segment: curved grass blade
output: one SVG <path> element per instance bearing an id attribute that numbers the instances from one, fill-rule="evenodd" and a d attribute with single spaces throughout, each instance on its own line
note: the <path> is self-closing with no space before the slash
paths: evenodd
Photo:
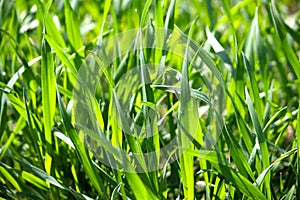
<path id="1" fill-rule="evenodd" d="M 234 184 L 235 188 L 239 190 L 248 197 L 254 199 L 260 199 L 265 200 L 267 199 L 262 192 L 245 177 L 238 172 L 235 171 L 232 167 L 225 164 L 223 160 L 222 161 L 219 157 L 218 153 L 210 151 L 204 151 L 190 150 L 190 149 L 186 151 L 186 152 L 200 158 L 201 159 L 207 160 L 218 172 L 222 174 L 223 177 L 228 181 L 233 184 Z"/>
<path id="2" fill-rule="evenodd" d="M 292 155 L 296 152 L 296 149 L 293 149 L 287 152 L 282 155 L 277 159 L 270 165 L 260 174 L 256 180 L 256 185 L 259 186 L 261 185 L 267 173 L 273 168 L 275 164 L 277 164 L 284 159 Z"/>
<path id="3" fill-rule="evenodd" d="M 288 37 L 287 37 L 285 25 L 277 10 L 275 1 L 273 0 L 271 2 L 271 7 L 269 6 L 266 8 L 270 9 L 271 13 L 272 21 L 274 25 L 277 35 L 281 41 L 281 44 L 284 52 L 293 68 L 298 79 L 300 79 L 300 64 L 296 54 L 290 45 L 288 41 Z"/>
<path id="4" fill-rule="evenodd" d="M 51 38 L 55 40 L 58 45 L 63 48 L 67 47 L 66 46 L 65 42 L 62 35 L 58 29 L 56 24 L 54 23 L 53 18 L 51 15 L 51 14 L 44 15 L 45 10 L 48 9 L 49 11 L 49 6 L 51 6 L 50 1 L 48 2 L 48 6 L 45 8 L 44 4 L 40 1 L 38 0 L 33 1 L 36 3 L 37 7 L 37 14 L 42 24 L 43 22 L 45 27 L 46 25 L 47 29 L 47 33 Z M 49 12 L 48 10 L 47 12 Z"/>
<path id="5" fill-rule="evenodd" d="M 59 58 L 70 71 L 73 76 L 76 77 L 77 75 L 77 70 L 74 65 L 73 63 L 66 54 L 63 50 L 54 40 L 49 37 L 49 35 L 45 34 L 44 37 L 52 48 L 53 48 L 56 54 Z"/>
<path id="6" fill-rule="evenodd" d="M 149 10 L 150 5 L 151 7 L 152 0 L 147 0 L 147 2 L 146 2 L 142 12 L 142 14 L 140 22 L 140 27 L 142 27 L 144 25 L 147 13 Z"/>
<path id="7" fill-rule="evenodd" d="M 68 187 L 61 183 L 56 179 L 55 178 L 44 171 L 30 164 L 25 162 L 19 161 L 21 165 L 24 169 L 26 171 L 29 173 L 32 173 L 35 177 L 46 181 L 50 183 L 58 188 L 71 192 L 75 197 L 85 199 L 91 200 L 91 198 L 87 196 L 80 193 L 75 192 L 74 190 Z M 37 178 L 36 180 L 38 180 Z"/>

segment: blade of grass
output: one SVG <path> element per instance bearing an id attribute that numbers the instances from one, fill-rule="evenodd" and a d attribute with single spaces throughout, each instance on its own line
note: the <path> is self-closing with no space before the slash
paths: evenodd
<path id="1" fill-rule="evenodd" d="M 138 175 L 137 173 L 126 173 L 126 178 L 128 181 L 128 183 L 132 189 L 132 191 L 137 199 L 154 199 L 152 200 L 160 199 L 155 195 L 154 195 L 152 191 L 149 188 L 145 187 L 144 183 Z"/>
<path id="2" fill-rule="evenodd" d="M 109 115 L 110 117 L 109 122 L 112 130 L 111 134 L 111 138 L 112 146 L 116 148 L 122 148 L 123 140 L 122 130 L 121 127 L 122 125 L 119 118 L 116 115 L 116 111 L 112 111 L 113 107 L 113 100 L 111 99 L 109 107 Z M 124 185 L 122 182 L 122 172 L 121 172 L 118 170 L 114 170 L 114 173 L 118 182 L 119 182 L 119 189 L 121 192 L 123 200 L 127 199 L 126 198 L 126 195 Z"/>
<path id="3" fill-rule="evenodd" d="M 238 143 L 234 137 L 232 137 L 232 134 L 229 134 L 227 128 L 224 135 L 227 145 L 228 144 L 229 147 L 231 156 L 240 173 L 245 177 L 249 176 L 253 181 L 255 180 L 254 175 L 249 164 L 248 165 L 247 159 L 241 147 Z"/>
<path id="4" fill-rule="evenodd" d="M 165 19 L 164 24 L 164 28 L 163 30 L 159 29 L 156 32 L 156 38 L 157 42 L 156 43 L 157 47 L 156 51 L 159 53 L 156 53 L 155 61 L 159 61 L 157 60 L 160 59 L 159 63 L 160 63 L 157 73 L 157 77 L 159 77 L 163 72 L 165 66 L 164 64 L 166 57 L 168 53 L 166 42 L 172 31 L 169 31 L 174 29 L 174 25 L 175 9 L 175 5 L 176 1 L 174 0 L 172 0 L 169 5 L 168 8 Z M 157 51 L 160 51 L 159 47 L 163 47 L 163 49 L 161 53 Z M 160 58 L 159 56 L 162 52 L 162 57 Z M 162 34 L 164 35 L 162 38 Z"/>
<path id="5" fill-rule="evenodd" d="M 74 190 L 69 187 L 68 187 L 61 183 L 56 179 L 52 176 L 49 175 L 49 174 L 42 170 L 28 163 L 20 161 L 19 161 L 23 168 L 30 173 L 31 173 L 37 177 L 50 183 L 58 188 L 63 189 L 72 193 L 75 197 L 79 198 L 88 199 L 90 200 L 91 198 L 87 196 L 80 193 L 75 192 Z"/>
<path id="6" fill-rule="evenodd" d="M 297 186 L 296 190 L 296 194 L 297 196 L 300 195 L 300 172 L 299 174 L 300 166 L 300 154 L 299 150 L 300 146 L 300 102 L 299 104 L 298 110 L 297 123 L 296 132 L 296 136 L 297 144 L 296 142 L 297 148 L 297 170 L 298 172 L 296 180 L 296 186 Z"/>
<path id="7" fill-rule="evenodd" d="M 5 177 L 8 181 L 8 182 L 12 184 L 15 189 L 20 192 L 22 191 L 21 187 L 18 181 L 19 180 L 17 180 L 2 166 L 0 166 L 0 172 L 1 176 Z"/>
<path id="8" fill-rule="evenodd" d="M 42 44 L 42 67 L 41 71 L 42 93 L 43 112 L 44 120 L 44 126 L 46 146 L 46 151 L 45 166 L 46 172 L 50 174 L 51 169 L 52 155 L 51 157 L 52 145 L 52 120 L 54 116 L 55 112 L 56 102 L 56 97 L 55 88 L 56 82 L 54 72 L 54 65 L 53 56 L 50 47 L 45 39 L 43 39 Z"/>
<path id="9" fill-rule="evenodd" d="M 64 11 L 65 17 L 66 29 L 68 37 L 68 39 L 72 48 L 76 51 L 83 46 L 82 38 L 80 32 L 80 28 L 77 16 L 71 6 L 69 0 L 65 0 L 64 3 Z"/>
<path id="10" fill-rule="evenodd" d="M 69 136 L 75 147 L 75 149 L 80 160 L 91 182 L 97 191 L 101 196 L 105 197 L 106 195 L 103 191 L 104 185 L 103 187 L 102 181 L 98 175 L 93 167 L 91 160 L 88 153 L 79 137 L 79 136 L 75 129 L 72 125 L 68 115 L 64 107 L 57 89 L 58 106 L 59 106 L 60 113 L 62 117 L 64 126 Z"/>
<path id="11" fill-rule="evenodd" d="M 254 108 L 248 92 L 246 88 L 245 87 L 246 101 L 247 105 L 249 110 L 251 119 L 255 129 L 256 134 L 259 144 L 261 152 L 262 157 L 263 169 L 266 169 L 270 164 L 268 150 L 268 148 L 265 136 L 263 132 L 260 124 L 258 120 L 257 115 Z M 265 182 L 264 180 L 267 196 L 267 198 L 270 199 L 272 198 L 270 185 L 271 179 L 270 173 L 267 173 L 265 177 Z"/>
<path id="12" fill-rule="evenodd" d="M 282 48 L 288 60 L 292 66 L 299 80 L 300 78 L 300 64 L 298 59 L 297 56 L 292 48 L 289 43 L 288 40 L 284 23 L 278 12 L 277 8 L 276 7 L 276 2 L 273 0 L 271 2 L 271 7 L 269 6 L 266 8 L 270 9 L 271 13 L 272 21 L 274 25 L 277 35 L 279 38 L 281 42 Z"/>
<path id="13" fill-rule="evenodd" d="M 140 21 L 140 27 L 143 27 L 144 24 L 146 19 L 147 14 L 149 10 L 150 5 L 151 7 L 152 0 L 147 0 L 147 2 L 146 2 L 142 12 L 142 15 Z"/>
<path id="14" fill-rule="evenodd" d="M 238 172 L 237 172 L 230 166 L 224 163 L 224 161 L 219 158 L 218 153 L 210 151 L 206 151 L 190 150 L 190 149 L 186 152 L 200 158 L 201 159 L 206 160 L 213 165 L 214 168 L 225 177 L 226 180 L 235 185 L 236 189 L 240 190 L 242 192 L 247 196 L 253 199 L 262 199 L 266 200 L 267 199 L 261 191 L 256 187 L 245 177 Z"/>
<path id="15" fill-rule="evenodd" d="M 46 8 L 47 9 L 43 3 L 42 5 L 42 2 L 38 0 L 35 0 L 35 2 L 37 6 L 37 12 L 40 22 L 45 24 L 43 25 L 47 27 L 47 34 L 56 41 L 56 42 L 61 48 L 65 48 L 66 46 L 65 42 L 62 35 L 59 31 L 56 24 L 55 24 L 51 15 L 49 14 L 45 16 L 44 14 Z M 45 20 L 44 18 L 45 17 Z"/>
<path id="16" fill-rule="evenodd" d="M 70 59 L 59 45 L 59 44 L 54 41 L 49 35 L 45 34 L 44 37 L 52 48 L 53 48 L 56 54 L 59 58 L 70 71 L 73 76 L 76 77 L 77 73 L 77 69 L 75 68 L 74 64 Z"/>
<path id="17" fill-rule="evenodd" d="M 263 105 L 261 99 L 259 95 L 259 90 L 255 75 L 254 66 L 251 65 L 251 63 L 249 63 L 248 59 L 242 52 L 243 62 L 245 67 L 246 67 L 250 81 L 253 97 L 255 100 L 256 105 L 255 105 L 257 113 L 257 116 L 260 124 L 262 124 L 263 112 Z"/>
<path id="18" fill-rule="evenodd" d="M 283 154 L 270 165 L 260 174 L 256 180 L 256 183 L 254 183 L 258 186 L 260 186 L 264 179 L 267 173 L 273 168 L 275 164 L 277 164 L 281 161 L 290 156 L 296 152 L 296 149 L 293 149 Z"/>
<path id="19" fill-rule="evenodd" d="M 161 1 L 154 1 L 155 15 L 155 29 L 156 27 L 155 34 L 155 40 L 156 42 L 155 47 L 156 45 L 155 54 L 155 63 L 160 63 L 160 61 L 162 58 L 162 51 L 164 44 L 164 34 L 165 34 L 163 30 L 164 30 L 163 27 L 164 26 L 163 21 L 163 10 L 161 5 Z M 159 77 L 160 73 L 159 70 L 157 74 Z"/>
<path id="20" fill-rule="evenodd" d="M 197 118 L 198 113 L 195 113 L 195 99 L 191 98 L 191 93 L 189 83 L 188 69 L 189 65 L 188 60 L 190 44 L 190 40 L 194 27 L 196 20 L 195 18 L 192 23 L 190 28 L 186 46 L 184 58 L 182 66 L 182 70 L 181 89 L 179 113 L 179 130 L 181 134 L 180 142 L 182 146 L 188 149 L 193 149 L 193 145 L 189 142 L 192 142 L 186 137 L 185 130 L 186 130 L 188 134 L 194 136 L 196 131 L 198 131 L 199 125 Z M 194 185 L 193 162 L 193 156 L 183 152 L 182 156 L 179 158 L 180 162 L 182 182 L 185 198 L 190 199 L 194 199 Z"/>
<path id="21" fill-rule="evenodd" d="M 6 140 L 3 146 L 1 146 L 0 151 L 0 159 L 1 161 L 6 152 L 9 148 L 11 144 L 15 138 L 16 134 L 26 126 L 25 121 L 23 117 L 21 117 L 17 122 L 14 130 L 9 136 Z M 1 145 L 2 143 L 2 137 L 1 139 Z"/>
<path id="22" fill-rule="evenodd" d="M 256 58 L 259 63 L 257 63 L 261 66 L 264 66 L 265 62 L 265 54 L 263 51 L 263 43 L 260 32 L 258 16 L 258 8 L 257 6 L 254 18 L 251 25 L 249 34 L 245 44 L 245 54 L 248 59 L 251 66 L 255 66 L 255 60 Z"/>

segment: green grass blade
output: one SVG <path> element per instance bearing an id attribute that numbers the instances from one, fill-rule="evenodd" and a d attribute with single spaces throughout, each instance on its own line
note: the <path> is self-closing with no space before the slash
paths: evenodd
<path id="1" fill-rule="evenodd" d="M 56 82 L 54 72 L 54 65 L 53 56 L 50 47 L 45 39 L 43 39 L 42 46 L 42 67 L 41 72 L 42 94 L 43 111 L 44 121 L 44 128 L 45 134 L 46 148 L 47 152 L 46 153 L 45 166 L 46 172 L 50 174 L 51 169 L 52 155 L 51 157 L 52 145 L 52 121 L 55 113 L 56 103 L 56 97 L 55 88 Z"/>
<path id="2" fill-rule="evenodd" d="M 56 54 L 64 64 L 71 72 L 71 73 L 75 78 L 77 74 L 77 70 L 74 65 L 74 64 L 70 59 L 59 45 L 59 44 L 54 41 L 49 35 L 45 34 L 44 37 L 52 48 L 53 48 Z"/>
<path id="3" fill-rule="evenodd" d="M 248 177 L 249 176 L 253 181 L 255 180 L 254 175 L 249 164 L 248 163 L 246 156 L 245 156 L 243 151 L 239 144 L 237 142 L 235 138 L 229 133 L 227 129 L 226 128 L 224 136 L 229 147 L 231 156 L 239 171 L 244 177 Z"/>
<path id="4" fill-rule="evenodd" d="M 17 180 L 2 166 L 0 166 L 0 172 L 1 176 L 6 177 L 4 178 L 8 180 L 8 182 L 10 182 L 17 191 L 21 192 L 22 190 L 20 185 L 18 181 L 19 180 Z"/>
<path id="5" fill-rule="evenodd" d="M 65 17 L 66 29 L 68 37 L 68 39 L 72 48 L 76 51 L 83 46 L 82 37 L 81 38 L 80 28 L 77 16 L 71 6 L 69 0 L 65 0 L 64 3 L 64 9 Z"/>
<path id="6" fill-rule="evenodd" d="M 299 104 L 297 120 L 296 136 L 297 144 L 297 170 L 298 172 L 296 180 L 297 184 L 296 192 L 297 196 L 300 195 L 300 172 L 299 174 L 300 166 L 300 151 L 299 153 L 300 145 L 300 102 Z"/>
<path id="7" fill-rule="evenodd" d="M 57 95 L 59 108 L 63 121 L 63 123 L 68 134 L 75 147 L 78 156 L 91 182 L 97 191 L 100 195 L 107 196 L 103 192 L 103 186 L 102 182 L 100 178 L 93 167 L 93 165 L 88 153 L 84 145 L 80 139 L 78 134 L 75 129 L 72 125 L 68 115 L 64 107 L 57 89 Z"/>
<path id="8" fill-rule="evenodd" d="M 199 122 L 197 119 L 198 112 L 195 112 L 195 108 L 196 104 L 195 99 L 191 98 L 191 93 L 189 84 L 188 67 L 189 67 L 188 62 L 190 40 L 193 30 L 196 19 L 192 23 L 191 27 L 189 31 L 189 36 L 187 42 L 184 58 L 182 66 L 182 70 L 181 89 L 179 113 L 179 124 L 181 136 L 180 141 L 182 146 L 189 149 L 193 149 L 193 145 L 189 144 L 190 140 L 187 138 L 186 134 L 194 135 L 198 130 Z M 183 181 L 182 180 L 185 198 L 190 199 L 194 199 L 194 185 L 193 162 L 193 156 L 192 156 L 184 152 L 180 159 L 181 174 Z"/>
<path id="9" fill-rule="evenodd" d="M 220 165 L 221 170 L 224 177 L 235 185 L 237 189 L 244 193 L 247 196 L 252 199 L 260 199 L 265 200 L 267 199 L 263 193 L 256 187 L 246 178 L 239 173 L 238 173 L 230 167 L 226 165 Z"/>
<path id="10" fill-rule="evenodd" d="M 75 192 L 72 188 L 68 187 L 61 183 L 56 179 L 55 178 L 44 171 L 30 164 L 25 162 L 19 161 L 22 166 L 27 172 L 31 173 L 35 176 L 37 177 L 33 178 L 37 181 L 38 181 L 36 184 L 39 184 L 39 180 L 40 179 L 44 180 L 50 183 L 58 188 L 71 192 L 75 197 L 85 199 L 91 199 L 91 198 L 82 194 Z M 36 178 L 40 178 L 38 179 Z M 32 179 L 31 181 L 33 181 Z"/>
<path id="11" fill-rule="evenodd" d="M 268 148 L 265 136 L 263 132 L 260 124 L 258 120 L 257 115 L 254 108 L 248 92 L 246 88 L 245 90 L 246 96 L 246 101 L 250 114 L 251 119 L 255 129 L 256 134 L 259 144 L 261 152 L 263 167 L 263 169 L 266 169 L 270 164 L 268 150 Z M 267 173 L 264 181 L 267 195 L 268 200 L 269 199 L 272 197 L 271 192 L 270 184 L 271 178 L 270 173 Z"/>
<path id="12" fill-rule="evenodd" d="M 278 12 L 277 7 L 276 9 L 276 4 L 274 0 L 272 0 L 270 11 L 271 9 L 272 20 L 277 34 L 281 41 L 282 48 L 288 60 L 292 66 L 299 80 L 300 78 L 300 64 L 298 59 L 297 56 L 292 48 L 289 43 L 288 40 L 284 23 Z"/>
<path id="13" fill-rule="evenodd" d="M 296 152 L 296 149 L 293 149 L 289 151 L 282 155 L 277 159 L 273 162 L 272 163 L 272 164 L 261 173 L 256 180 L 256 185 L 260 186 L 264 179 L 267 173 L 273 168 L 275 164 L 277 164 L 281 161 L 292 155 Z"/>
<path id="14" fill-rule="evenodd" d="M 200 158 L 206 160 L 213 165 L 214 168 L 218 170 L 225 178 L 225 179 L 229 181 L 235 185 L 237 189 L 244 193 L 244 194 L 250 198 L 255 199 L 267 199 L 261 191 L 256 187 L 245 177 L 238 172 L 235 171 L 232 167 L 225 164 L 219 157 L 216 152 L 191 150 L 190 149 L 186 152 Z"/>
<path id="15" fill-rule="evenodd" d="M 147 2 L 146 2 L 142 12 L 141 20 L 140 21 L 140 27 L 142 27 L 144 25 L 148 11 L 150 6 L 151 6 L 152 0 L 147 0 Z"/>
<path id="16" fill-rule="evenodd" d="M 52 15 L 50 14 L 45 15 L 45 10 L 48 10 L 47 12 L 49 13 L 49 9 L 52 3 L 52 1 L 48 1 L 48 4 L 46 8 L 45 9 L 46 4 L 45 6 L 41 1 L 37 0 L 35 0 L 35 1 L 38 11 L 37 13 L 40 21 L 41 22 L 45 24 L 43 25 L 47 27 L 47 34 L 52 38 L 63 48 L 67 47 L 66 46 L 65 42 L 62 35 L 59 31 L 56 24 L 54 23 Z"/>
<path id="17" fill-rule="evenodd" d="M 144 183 L 138 175 L 137 173 L 126 173 L 126 179 L 128 180 L 128 184 L 129 184 L 136 199 L 154 199 L 152 200 L 160 199 L 147 187 L 146 187 Z"/>
<path id="18" fill-rule="evenodd" d="M 249 77 L 253 96 L 255 100 L 256 105 L 255 105 L 257 113 L 257 116 L 260 124 L 262 123 L 263 115 L 263 110 L 262 103 L 261 99 L 259 95 L 259 90 L 255 75 L 254 66 L 253 67 L 249 61 L 248 61 L 247 57 L 243 54 L 242 53 L 243 58 L 243 62 L 245 67 L 246 67 L 248 73 L 248 77 Z"/>
<path id="19" fill-rule="evenodd" d="M 7 96 L 10 101 L 14 107 L 20 115 L 22 117 L 27 121 L 28 121 L 27 115 L 26 113 L 26 109 L 23 103 L 20 99 L 20 98 L 17 97 L 12 94 L 7 94 Z"/>
<path id="20" fill-rule="evenodd" d="M 105 0 L 104 5 L 103 20 L 102 19 L 103 23 L 104 23 L 107 16 L 109 12 L 111 5 L 112 0 Z"/>

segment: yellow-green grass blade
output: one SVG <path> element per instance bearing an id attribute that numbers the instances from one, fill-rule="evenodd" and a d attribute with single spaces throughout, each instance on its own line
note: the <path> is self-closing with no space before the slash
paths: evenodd
<path id="1" fill-rule="evenodd" d="M 74 65 L 74 64 L 70 59 L 59 45 L 59 44 L 49 37 L 49 35 L 45 34 L 44 37 L 52 48 L 53 48 L 56 54 L 66 67 L 70 70 L 71 74 L 75 77 L 77 76 L 77 70 Z"/>
<path id="2" fill-rule="evenodd" d="M 126 173 L 126 179 L 128 180 L 128 184 L 129 184 L 136 199 L 150 199 L 156 200 L 160 199 L 152 192 L 150 188 L 146 187 L 144 183 L 141 179 L 137 173 L 128 173 L 130 172 Z"/>
<path id="3" fill-rule="evenodd" d="M 5 177 L 10 184 L 12 184 L 15 189 L 20 192 L 22 191 L 21 187 L 18 181 L 18 180 L 15 179 L 8 171 L 5 167 L 1 166 L 0 167 L 0 172 L 1 176 Z"/>
<path id="4" fill-rule="evenodd" d="M 147 0 L 147 2 L 146 2 L 142 12 L 142 14 L 140 22 L 140 26 L 141 28 L 144 24 L 146 20 L 147 14 L 149 10 L 150 5 L 151 7 L 152 0 Z"/>
<path id="5" fill-rule="evenodd" d="M 45 39 L 43 39 L 42 44 L 42 54 L 41 73 L 42 95 L 43 111 L 44 123 L 44 127 L 46 146 L 45 169 L 48 174 L 50 174 L 51 169 L 52 155 L 51 157 L 52 147 L 52 121 L 55 113 L 56 103 L 56 92 L 55 94 L 56 83 L 54 71 L 54 65 L 53 56 L 49 45 Z"/>
<path id="6" fill-rule="evenodd" d="M 22 171 L 21 175 L 23 179 L 29 183 L 34 185 L 39 188 L 46 191 L 47 189 L 48 191 L 48 187 L 44 180 L 26 171 Z"/>
<path id="7" fill-rule="evenodd" d="M 258 9 L 260 8 L 256 7 L 256 11 L 251 25 L 249 34 L 245 44 L 245 54 L 248 59 L 251 66 L 253 66 L 253 68 L 255 68 L 254 66 L 260 66 L 260 68 L 264 68 L 266 57 L 264 52 L 264 48 L 259 26 Z"/>
<path id="8" fill-rule="evenodd" d="M 101 23 L 104 23 L 109 12 L 111 5 L 112 0 L 105 0 L 104 5 L 103 20 L 102 19 L 103 22 Z"/>
<path id="9" fill-rule="evenodd" d="M 193 149 L 193 146 L 190 140 L 186 135 L 187 134 L 191 135 L 194 137 L 199 128 L 198 113 L 196 107 L 196 100 L 191 97 L 191 93 L 190 89 L 189 82 L 188 70 L 189 64 L 192 65 L 193 63 L 188 63 L 189 50 L 190 46 L 190 38 L 193 31 L 194 26 L 196 18 L 192 23 L 187 41 L 184 58 L 182 66 L 182 72 L 181 87 L 180 91 L 181 93 L 180 98 L 179 117 L 178 115 L 179 121 L 179 132 L 181 135 L 179 144 L 188 149 Z M 187 154 L 184 149 L 180 159 L 179 157 L 180 163 L 180 167 L 184 194 L 186 199 L 194 199 L 194 181 L 193 164 L 194 160 L 192 155 Z"/>
<path id="10" fill-rule="evenodd" d="M 58 25 L 54 23 L 52 15 L 48 13 L 45 17 L 45 10 L 50 8 L 49 7 L 51 5 L 49 0 L 48 6 L 46 9 L 45 7 L 46 5 L 41 2 L 42 1 L 36 0 L 35 1 L 37 8 L 37 12 L 39 20 L 42 23 L 47 27 L 47 33 L 52 39 L 56 41 L 56 42 L 61 48 L 65 48 L 66 46 L 65 42 L 62 35 L 58 29 L 57 26 Z"/>
<path id="11" fill-rule="evenodd" d="M 151 165 L 150 168 L 158 169 L 159 165 L 160 150 L 158 130 L 157 129 L 157 118 L 156 111 L 151 108 L 143 103 L 141 113 L 142 111 L 145 117 L 143 121 L 145 127 L 150 126 L 150 128 L 146 128 L 145 131 L 146 135 L 151 135 L 152 137 L 146 140 L 146 146 L 147 152 L 155 152 L 155 157 L 150 156 L 147 162 Z M 137 63 L 139 63 L 138 70 L 139 76 L 141 79 L 141 83 L 142 87 L 141 90 L 142 102 L 148 102 L 154 104 L 154 94 L 152 89 L 150 86 L 150 75 L 147 67 L 144 53 L 142 39 L 143 41 L 142 35 L 138 35 L 140 42 L 140 50 L 137 51 L 138 55 L 139 55 Z M 152 171 L 148 172 L 151 183 L 154 190 L 158 192 L 159 188 L 158 177 L 158 173 L 156 169 Z M 148 3 L 144 8 L 143 13 L 146 13 L 147 7 L 151 5 L 151 1 L 148 1 Z M 142 21 L 145 20 L 142 16 Z"/>
<path id="12" fill-rule="evenodd" d="M 70 4 L 69 0 L 65 0 L 64 3 L 64 12 L 65 16 L 66 30 L 68 37 L 68 41 L 69 41 L 72 48 L 76 51 L 83 46 L 82 37 L 81 38 L 80 28 L 77 16 Z"/>
<path id="13" fill-rule="evenodd" d="M 162 55 L 162 50 L 164 43 L 164 32 L 162 31 L 163 29 L 163 10 L 160 1 L 154 1 L 155 15 L 155 22 L 156 22 L 155 26 L 158 30 L 159 31 L 155 31 L 155 39 L 156 43 L 155 56 L 155 60 L 154 58 L 155 63 L 160 63 L 160 62 Z M 158 73 L 159 75 L 159 72 Z"/>
<path id="14" fill-rule="evenodd" d="M 231 35 L 233 36 L 233 40 L 232 40 L 230 45 L 231 45 L 233 57 L 233 62 L 236 62 L 238 58 L 238 53 L 237 38 L 237 34 L 236 30 L 234 26 L 234 16 L 232 14 L 232 10 L 230 8 L 230 4 L 228 0 L 222 0 L 223 7 L 225 11 L 227 17 L 229 21 L 229 23 L 228 25 L 230 29 Z"/>
<path id="15" fill-rule="evenodd" d="M 241 147 L 233 136 L 233 134 L 228 133 L 228 131 L 226 128 L 224 135 L 225 138 L 227 143 L 232 157 L 235 164 L 236 164 L 237 168 L 241 174 L 242 175 L 245 177 L 249 177 L 248 176 L 252 179 L 253 182 L 255 179 L 254 174 L 251 169 L 250 165 L 249 165 L 246 157 Z"/>
<path id="16" fill-rule="evenodd" d="M 9 148 L 13 141 L 17 133 L 24 128 L 26 124 L 25 125 L 25 120 L 22 116 L 21 118 L 19 118 L 16 124 L 15 128 L 13 132 L 11 132 L 9 136 L 7 136 L 4 133 L 0 139 L 0 144 L 5 144 L 1 146 L 0 151 L 0 159 L 1 161 L 3 157 Z M 9 138 L 6 138 L 7 137 Z"/>
<path id="17" fill-rule="evenodd" d="M 87 196 L 80 193 L 75 192 L 71 187 L 68 187 L 66 186 L 58 180 L 41 169 L 34 166 L 29 163 L 21 161 L 18 160 L 26 173 L 25 173 L 22 175 L 26 178 L 32 177 L 31 182 L 35 180 L 35 184 L 39 184 L 41 188 L 42 187 L 45 186 L 41 183 L 40 179 L 41 179 L 57 187 L 58 189 L 62 189 L 72 193 L 75 196 L 73 197 L 84 199 L 88 199 L 90 200 L 91 198 Z"/>
<path id="18" fill-rule="evenodd" d="M 116 111 L 111 111 L 116 108 L 114 108 L 112 98 L 109 105 L 109 127 L 110 125 L 112 130 L 111 133 L 111 142 L 113 147 L 120 149 L 122 149 L 123 139 L 123 135 L 121 127 L 122 126 L 120 120 L 121 119 L 116 116 Z M 127 199 L 126 198 L 126 195 L 124 185 L 124 183 L 122 183 L 122 177 L 121 177 L 123 173 L 118 170 L 115 170 L 113 171 L 119 184 L 119 190 L 121 191 L 123 200 Z"/>

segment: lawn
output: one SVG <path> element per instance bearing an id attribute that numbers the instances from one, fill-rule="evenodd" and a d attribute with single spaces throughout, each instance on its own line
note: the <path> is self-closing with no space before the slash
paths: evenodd
<path id="1" fill-rule="evenodd" d="M 300 2 L 291 0 L 213 0 L 140 0 L 66 0 L 62 1 L 54 0 L 0 0 L 0 199 L 189 199 L 300 199 L 300 155 L 298 149 L 300 142 L 300 115 L 299 111 L 300 73 Z"/>

